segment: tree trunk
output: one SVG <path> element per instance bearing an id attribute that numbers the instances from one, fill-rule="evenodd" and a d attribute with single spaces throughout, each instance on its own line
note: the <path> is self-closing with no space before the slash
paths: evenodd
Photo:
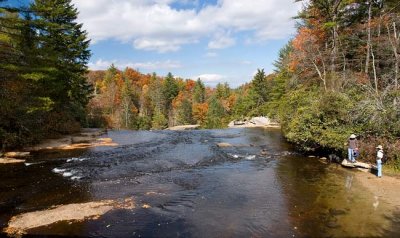
<path id="1" fill-rule="evenodd" d="M 370 51 L 371 52 L 372 60 L 373 71 L 374 75 L 374 79 L 375 91 L 378 96 L 378 82 L 376 70 L 375 61 L 375 56 L 372 48 L 372 44 L 371 46 Z"/>
<path id="2" fill-rule="evenodd" d="M 368 1 L 369 6 L 368 15 L 368 20 L 367 37 L 367 51 L 365 65 L 365 74 L 367 74 L 368 76 L 369 70 L 369 63 L 370 59 L 371 39 L 371 25 L 372 9 L 372 5 L 371 1 Z"/>

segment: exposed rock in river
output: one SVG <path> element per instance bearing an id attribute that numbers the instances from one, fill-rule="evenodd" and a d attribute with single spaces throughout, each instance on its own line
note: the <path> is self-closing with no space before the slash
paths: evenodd
<path id="1" fill-rule="evenodd" d="M 20 236 L 26 233 L 29 229 L 49 225 L 61 221 L 78 221 L 88 219 L 95 219 L 113 209 L 132 209 L 136 207 L 133 199 L 129 198 L 121 202 L 111 200 L 107 200 L 92 202 L 77 204 L 71 204 L 58 206 L 47 210 L 25 213 L 13 217 L 8 224 L 8 227 L 4 231 L 11 236 Z"/>
<path id="2" fill-rule="evenodd" d="M 12 158 L 25 158 L 29 156 L 30 156 L 30 152 L 8 152 L 4 154 L 5 157 Z"/>
<path id="3" fill-rule="evenodd" d="M 19 163 L 23 163 L 26 161 L 22 159 L 8 158 L 0 158 L 0 164 L 12 164 Z"/>

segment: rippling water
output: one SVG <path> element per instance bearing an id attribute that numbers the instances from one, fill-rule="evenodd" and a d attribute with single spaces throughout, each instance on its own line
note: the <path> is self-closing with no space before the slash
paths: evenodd
<path id="1" fill-rule="evenodd" d="M 374 197 L 358 183 L 353 174 L 335 165 L 324 164 L 316 159 L 305 158 L 295 153 L 289 145 L 284 142 L 278 130 L 252 129 L 211 130 L 174 132 L 168 131 L 140 132 L 126 131 L 112 131 L 105 135 L 118 143 L 119 147 L 100 147 L 93 149 L 59 153 L 55 152 L 38 154 L 26 164 L 0 166 L 0 228 L 5 228 L 11 216 L 21 213 L 45 209 L 54 205 L 132 197 L 136 202 L 136 208 L 131 210 L 114 210 L 95 220 L 75 223 L 63 222 L 30 230 L 29 235 L 50 235 L 108 237 L 295 237 L 400 236 L 399 219 L 399 208 L 387 203 L 381 198 Z M 231 143 L 233 147 L 217 147 L 218 142 Z"/>

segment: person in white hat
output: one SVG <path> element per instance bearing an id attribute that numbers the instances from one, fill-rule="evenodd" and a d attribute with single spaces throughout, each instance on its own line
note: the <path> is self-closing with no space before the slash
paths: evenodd
<path id="1" fill-rule="evenodd" d="M 380 179 L 382 176 L 382 161 L 384 154 L 382 145 L 379 145 L 375 148 L 377 149 L 377 153 L 376 160 L 378 172 L 377 171 L 377 175 Z"/>
<path id="2" fill-rule="evenodd" d="M 357 150 L 358 150 L 358 142 L 355 134 L 351 134 L 348 140 L 348 161 L 354 163 L 356 162 L 354 156 L 354 151 Z"/>

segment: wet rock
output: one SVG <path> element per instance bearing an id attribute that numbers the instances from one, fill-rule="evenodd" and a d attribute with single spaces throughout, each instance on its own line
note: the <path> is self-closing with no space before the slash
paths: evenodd
<path id="1" fill-rule="evenodd" d="M 25 213 L 12 217 L 8 224 L 8 227 L 4 231 L 11 236 L 20 236 L 26 233 L 26 231 L 35 228 L 48 225 L 62 221 L 78 221 L 88 219 L 97 219 L 102 215 L 114 209 L 131 209 L 135 208 L 135 203 L 132 198 L 128 198 L 121 202 L 110 200 L 106 200 L 94 202 L 75 204 L 62 205 L 45 210 Z"/>
<path id="2" fill-rule="evenodd" d="M 328 222 L 327 221 L 326 226 L 329 228 L 335 229 L 333 228 L 338 228 L 341 226 L 335 221 L 332 220 Z"/>
<path id="3" fill-rule="evenodd" d="M 26 161 L 21 159 L 7 158 L 0 158 L 0 164 L 12 164 L 19 163 L 23 163 Z"/>
<path id="4" fill-rule="evenodd" d="M 332 162 L 335 163 L 341 163 L 342 161 L 342 159 L 338 156 L 334 154 L 330 154 L 328 157 L 329 160 L 332 164 Z"/>
<path id="5" fill-rule="evenodd" d="M 71 143 L 74 144 L 85 143 L 89 143 L 93 140 L 89 137 L 72 137 L 71 139 Z"/>
<path id="6" fill-rule="evenodd" d="M 260 152 L 261 155 L 267 155 L 268 153 L 269 152 L 265 149 L 262 149 Z"/>
<path id="7" fill-rule="evenodd" d="M 30 156 L 30 152 L 8 152 L 4 154 L 4 157 L 13 158 L 25 158 L 29 156 Z"/>
<path id="8" fill-rule="evenodd" d="M 232 145 L 228 143 L 220 142 L 222 143 L 217 143 L 217 146 L 220 147 L 232 147 Z"/>
<path id="9" fill-rule="evenodd" d="M 329 214 L 334 216 L 341 215 L 347 214 L 346 213 L 346 211 L 338 209 L 330 208 L 329 210 Z"/>

